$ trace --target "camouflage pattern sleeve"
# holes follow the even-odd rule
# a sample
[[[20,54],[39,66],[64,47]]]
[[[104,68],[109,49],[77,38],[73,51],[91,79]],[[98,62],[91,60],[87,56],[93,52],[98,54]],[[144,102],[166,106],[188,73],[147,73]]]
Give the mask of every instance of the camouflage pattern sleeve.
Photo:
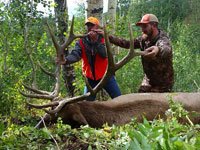
[[[130,48],[130,40],[125,40],[127,39],[117,37],[112,35],[109,35],[109,41],[113,44],[114,44],[123,48],[128,48],[126,49]],[[142,40],[142,38],[140,37],[138,37],[134,39],[134,44],[135,48],[140,48],[140,43]]]
[[[159,39],[156,44],[158,46],[159,50],[158,57],[165,58],[169,57],[172,53],[172,49],[171,44],[168,38],[167,37],[163,37]]]
[[[127,50],[130,46],[130,41],[123,38],[121,38],[111,35],[109,35],[109,41],[113,44],[114,44],[123,48],[127,48]]]
[[[80,60],[81,60],[82,50],[82,48],[78,39],[75,44],[75,47],[69,55],[65,56],[65,57],[67,60],[67,64],[71,64],[76,62]]]

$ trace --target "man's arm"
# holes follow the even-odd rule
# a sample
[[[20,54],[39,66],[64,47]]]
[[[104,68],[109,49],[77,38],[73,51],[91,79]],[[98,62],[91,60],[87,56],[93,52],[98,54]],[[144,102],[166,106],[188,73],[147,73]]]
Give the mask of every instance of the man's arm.
[[[127,40],[123,38],[117,37],[113,35],[109,35],[109,39],[110,43],[114,44],[123,48],[128,48],[126,49],[130,48],[130,40]],[[134,47],[137,48],[135,49],[140,48],[140,42],[142,39],[142,37],[138,37],[134,39]],[[95,29],[97,30],[93,30],[96,32],[103,37],[104,37],[104,33],[103,30],[99,29]]]
[[[65,56],[66,62],[66,64],[69,64],[74,63],[80,60],[81,58],[82,52],[82,48],[78,39],[75,44],[75,47],[69,55]]]
[[[113,44],[114,44],[123,48],[127,48],[127,50],[130,46],[130,41],[123,38],[120,38],[113,35],[109,35],[109,41]]]
[[[148,57],[152,57],[152,58],[156,57],[161,59],[166,58],[167,58],[172,55],[172,50],[170,42],[168,38],[166,37],[163,38],[158,40],[155,46],[152,46],[146,49],[145,51],[149,52],[145,55],[143,56]]]
[[[157,56],[162,58],[166,58],[172,54],[172,49],[171,44],[168,38],[166,37],[163,38],[159,40],[158,40],[157,44],[159,51],[157,55]]]

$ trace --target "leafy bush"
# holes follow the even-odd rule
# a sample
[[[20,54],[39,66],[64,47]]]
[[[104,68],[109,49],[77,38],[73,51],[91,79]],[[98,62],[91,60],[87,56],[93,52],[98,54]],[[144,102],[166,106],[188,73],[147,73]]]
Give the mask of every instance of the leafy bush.
[[[179,36],[177,37],[179,37],[177,41],[173,41],[174,63],[175,76],[175,80],[174,91],[191,92],[195,92],[199,90],[200,78],[199,74],[200,70],[200,46],[199,42],[200,38],[200,34],[199,32],[200,28],[199,25],[191,25],[177,24],[176,28],[176,32]]]

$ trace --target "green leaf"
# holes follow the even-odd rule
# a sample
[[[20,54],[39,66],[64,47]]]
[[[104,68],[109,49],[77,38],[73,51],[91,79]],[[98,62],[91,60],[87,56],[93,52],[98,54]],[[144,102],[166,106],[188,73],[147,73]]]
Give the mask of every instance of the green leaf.
[[[134,138],[136,138],[138,142],[142,142],[142,141],[144,137],[139,131],[133,130],[133,134]]]
[[[197,137],[196,140],[195,146],[199,148],[200,148],[200,137]]]
[[[143,139],[142,142],[142,149],[145,150],[150,150],[151,149],[151,145],[147,143],[149,142],[145,139]]]
[[[0,123],[0,137],[2,134],[4,130],[5,132],[5,128],[3,123],[1,121]]]
[[[169,127],[168,123],[165,123],[164,126],[165,128],[163,132],[164,141],[166,148],[167,149],[171,149],[171,145],[169,137]]]
[[[175,143],[174,141],[174,145],[178,147],[178,149],[183,150],[196,150],[196,148],[184,142],[180,141],[176,141]]]
[[[180,141],[176,141],[173,143],[177,146],[182,147],[184,144],[184,142]]]
[[[143,150],[147,150],[151,149],[151,147],[148,143],[147,137],[146,137],[139,131],[134,130],[132,131],[133,133],[133,139],[136,139],[137,141],[141,146]]]
[[[150,132],[149,129],[144,126],[144,124],[140,124],[142,123],[138,124],[139,131],[144,135],[147,136],[148,133]]]
[[[89,138],[90,135],[88,133],[84,133],[84,137]]]
[[[135,138],[134,137],[133,141],[130,142],[130,145],[128,149],[131,150],[142,150],[139,145],[139,144]]]
[[[193,130],[192,130],[187,133],[187,137],[188,141],[197,133]]]
[[[88,147],[88,150],[92,150],[92,146],[90,144]]]

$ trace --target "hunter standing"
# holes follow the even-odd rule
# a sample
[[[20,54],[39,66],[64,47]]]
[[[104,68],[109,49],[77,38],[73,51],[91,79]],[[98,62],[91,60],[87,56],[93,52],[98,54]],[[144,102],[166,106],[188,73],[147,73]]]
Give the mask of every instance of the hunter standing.
[[[85,24],[88,36],[80,39],[76,41],[75,46],[75,47],[70,54],[64,57],[62,61],[62,64],[69,64],[82,60],[82,68],[83,74],[87,79],[91,87],[93,88],[98,84],[105,73],[107,68],[107,58],[106,49],[103,37],[92,30],[100,29],[100,25],[98,20],[94,17],[89,17],[86,22]],[[114,98],[120,96],[121,94],[120,90],[117,83],[115,79],[115,78],[114,74],[103,87],[107,92],[111,98]],[[88,98],[88,101],[94,101],[96,96],[95,96]],[[86,86],[85,85],[84,94],[88,92],[88,90]],[[57,63],[58,61],[58,57],[56,61]]]
[[[155,15],[151,14],[147,14],[142,17],[142,18],[140,22],[136,23],[136,27],[137,26],[141,27],[142,32],[142,36],[136,37],[134,40],[134,48],[136,49],[140,49],[143,51],[147,51],[147,55],[141,56],[143,68],[145,75],[139,88],[138,92],[170,92],[172,88],[174,83],[174,79],[173,62],[172,47],[169,39],[164,31],[158,28],[158,19]],[[128,40],[110,35],[109,38],[110,42],[118,46],[125,48],[129,48],[130,46],[130,41]],[[102,30],[94,30],[97,32],[101,35],[103,36],[103,33],[104,34]]]

